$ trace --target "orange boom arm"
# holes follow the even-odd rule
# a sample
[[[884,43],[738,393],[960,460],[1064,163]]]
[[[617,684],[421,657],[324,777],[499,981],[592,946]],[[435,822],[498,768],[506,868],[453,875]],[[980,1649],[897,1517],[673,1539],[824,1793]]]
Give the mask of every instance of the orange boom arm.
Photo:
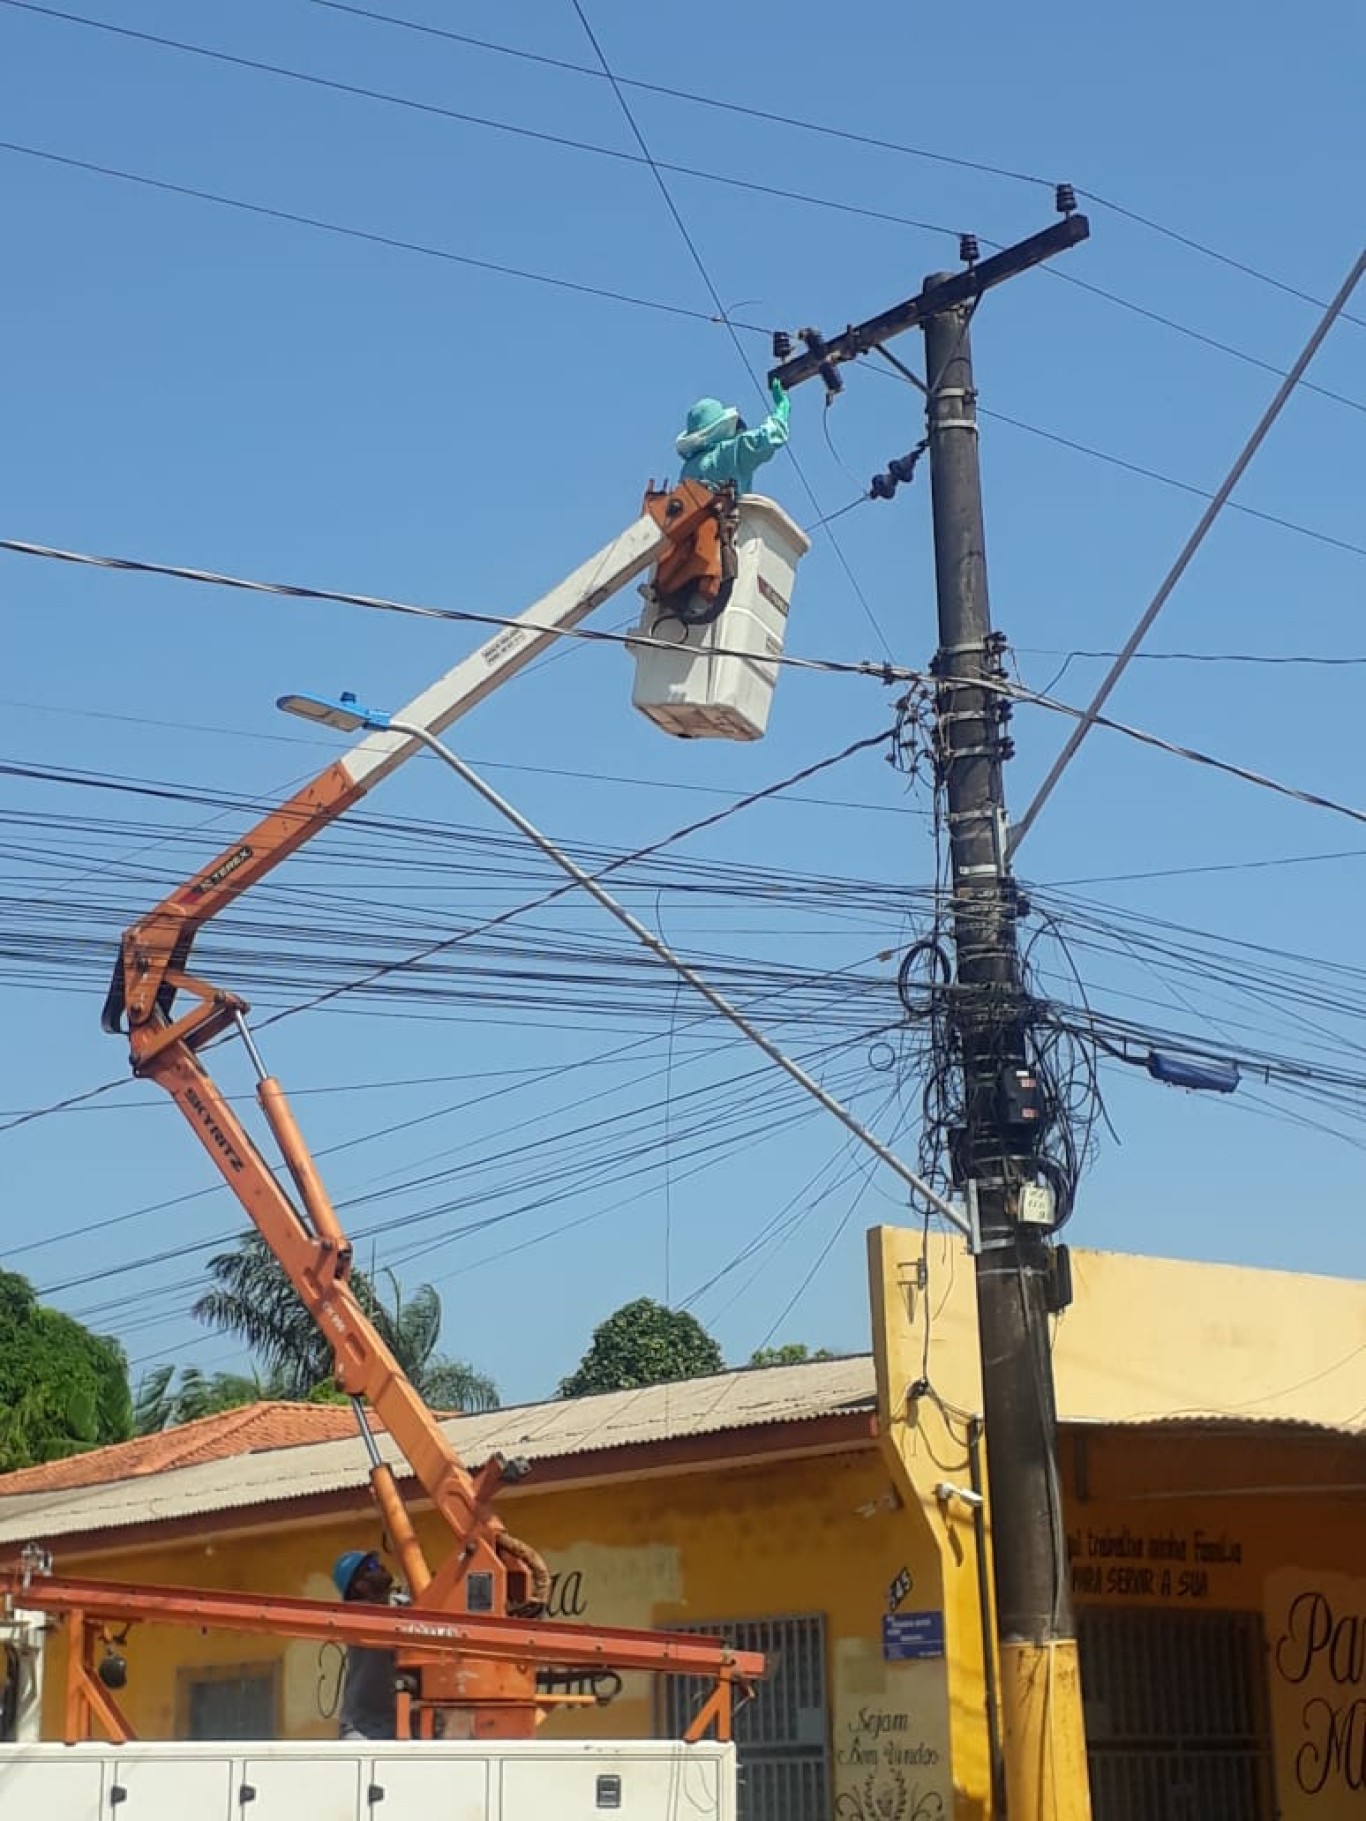
[[[409,734],[370,733],[126,932],[103,1012],[105,1030],[127,1033],[134,1074],[156,1082],[171,1096],[284,1270],[334,1352],[337,1382],[350,1396],[370,1455],[372,1488],[418,1608],[504,1620],[539,1614],[548,1592],[549,1576],[537,1552],[508,1534],[490,1506],[500,1484],[525,1469],[496,1456],[476,1477],[467,1470],[359,1303],[349,1283],[353,1253],[280,1085],[266,1070],[246,1025],[247,1002],[188,973],[190,947],[204,924],[345,812],[421,747]],[[718,502],[695,482],[668,493],[650,493],[640,520],[412,702],[396,717],[438,735],[607,599],[652,565],[705,590],[719,588],[723,540],[716,537]],[[526,1734],[536,1722],[534,1666],[525,1652],[515,1664],[481,1652],[456,1667],[429,1664],[421,1673],[423,1703],[469,1710],[474,1729]],[[298,1200],[291,1198],[199,1058],[212,1039],[234,1028],[244,1041],[256,1072],[258,1104],[289,1172]],[[379,1415],[448,1530],[453,1546],[435,1569],[428,1564],[365,1415],[366,1403]]]

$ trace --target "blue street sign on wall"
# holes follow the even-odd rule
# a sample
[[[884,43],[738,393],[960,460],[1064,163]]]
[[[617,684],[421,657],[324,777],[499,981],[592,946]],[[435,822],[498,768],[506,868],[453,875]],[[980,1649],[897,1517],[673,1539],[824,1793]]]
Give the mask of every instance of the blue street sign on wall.
[[[935,1658],[944,1656],[944,1616],[941,1610],[884,1614],[882,1622],[884,1659],[890,1661]]]

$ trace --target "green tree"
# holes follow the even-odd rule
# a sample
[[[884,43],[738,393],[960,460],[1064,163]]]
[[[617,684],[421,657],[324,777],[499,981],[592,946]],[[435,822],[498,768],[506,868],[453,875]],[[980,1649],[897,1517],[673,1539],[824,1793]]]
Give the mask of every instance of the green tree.
[[[622,1306],[594,1330],[590,1344],[576,1371],[560,1383],[558,1395],[565,1398],[704,1376],[725,1369],[720,1346],[690,1313],[668,1308],[646,1297]]]
[[[332,1378],[333,1353],[284,1272],[259,1235],[251,1233],[232,1251],[215,1256],[208,1265],[215,1285],[193,1304],[192,1314],[208,1326],[244,1342],[263,1377],[264,1390],[256,1394],[302,1402],[321,1394]],[[387,1273],[390,1295],[386,1303],[365,1274],[354,1269],[349,1282],[360,1303],[422,1397],[435,1408],[481,1411],[498,1407],[499,1394],[493,1381],[464,1362],[450,1359],[436,1351],[443,1317],[440,1296],[428,1283],[406,1295],[392,1274]]]
[[[71,1317],[40,1305],[29,1282],[18,1274],[0,1271],[0,1472],[37,1464],[131,1436],[132,1408],[125,1355],[116,1340],[91,1332]]]
[[[255,1376],[224,1372],[206,1374],[194,1366],[181,1368],[177,1384],[175,1365],[164,1364],[148,1370],[139,1381],[134,1399],[134,1430],[139,1435],[153,1434],[177,1425],[276,1396],[273,1387]]]
[[[827,1349],[811,1350],[806,1343],[786,1343],[775,1347],[771,1346],[759,1348],[751,1356],[748,1363],[752,1367],[765,1367],[787,1365],[832,1359],[836,1356]]]

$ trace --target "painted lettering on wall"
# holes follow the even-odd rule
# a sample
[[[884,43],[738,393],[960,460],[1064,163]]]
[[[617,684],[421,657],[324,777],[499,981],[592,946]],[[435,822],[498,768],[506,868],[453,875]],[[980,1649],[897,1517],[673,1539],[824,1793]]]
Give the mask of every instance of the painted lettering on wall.
[[[834,1805],[834,1821],[939,1821],[945,1814],[942,1795],[926,1786],[926,1773],[941,1762],[941,1749],[920,1735],[911,1714],[904,1710],[864,1704],[845,1723],[834,1749],[840,1790]]]
[[[552,1619],[567,1620],[582,1618],[588,1613],[588,1597],[584,1574],[580,1569],[553,1572],[545,1616]]]
[[[1298,1790],[1311,1797],[1345,1790],[1355,1792],[1366,1790],[1366,1679],[1366,1613],[1336,1605],[1322,1589],[1304,1588],[1289,1599],[1282,1628],[1271,1652],[1275,1672],[1286,1685],[1305,1692],[1301,1708],[1303,1736],[1292,1761]]]
[[[1067,1543],[1073,1593],[1079,1597],[1192,1601],[1208,1600],[1219,1587],[1219,1569],[1243,1564],[1243,1541],[1224,1532],[1203,1529],[1134,1531],[1126,1524],[1115,1527],[1086,1527],[1068,1532]]]

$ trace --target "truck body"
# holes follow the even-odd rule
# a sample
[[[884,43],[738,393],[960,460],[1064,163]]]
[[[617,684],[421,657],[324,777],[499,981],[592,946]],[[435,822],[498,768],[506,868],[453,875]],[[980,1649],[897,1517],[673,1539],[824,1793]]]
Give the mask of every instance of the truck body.
[[[477,1742],[128,1742],[115,1747],[94,1743],[0,1746],[0,1818],[4,1821],[448,1821],[595,1821],[612,1814],[643,1821],[735,1821],[735,1747],[713,1741],[567,1742],[497,1740]]]

